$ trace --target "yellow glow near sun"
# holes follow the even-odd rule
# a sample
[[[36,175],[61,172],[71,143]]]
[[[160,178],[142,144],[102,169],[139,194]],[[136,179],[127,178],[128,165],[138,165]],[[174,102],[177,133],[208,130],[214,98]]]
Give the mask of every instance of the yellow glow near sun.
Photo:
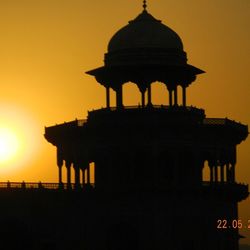
[[[20,145],[17,136],[14,132],[9,129],[4,127],[0,127],[0,163],[3,163],[8,161],[12,159],[17,153],[19,149]]]
[[[0,102],[0,176],[10,176],[17,174],[17,172],[23,170],[28,167],[35,158],[38,151],[39,145],[39,137],[41,133],[38,128],[38,125],[33,118],[32,115],[26,112],[22,109],[20,107]]]

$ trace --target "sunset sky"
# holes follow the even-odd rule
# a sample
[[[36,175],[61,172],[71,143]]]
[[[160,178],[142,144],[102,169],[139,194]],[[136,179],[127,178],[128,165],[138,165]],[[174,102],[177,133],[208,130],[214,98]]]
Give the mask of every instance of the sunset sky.
[[[0,0],[0,29],[1,33],[0,46],[0,140],[2,130],[6,132],[6,128],[13,133],[17,142],[17,150],[10,160],[0,161],[0,181],[30,181],[57,182],[57,173],[55,148],[44,139],[44,126],[49,126],[72,120],[86,118],[88,110],[96,109],[105,106],[105,89],[84,72],[103,65],[104,54],[107,50],[107,44],[113,34],[130,20],[134,19],[142,10],[142,1],[138,0],[90,0]],[[187,90],[187,104],[206,109],[207,117],[226,117],[250,125],[250,0],[244,0],[156,0],[148,0],[148,10],[152,15],[177,32],[182,39],[190,63],[204,70],[206,74],[198,76],[197,80]],[[236,177],[238,182],[250,183],[250,137],[237,147],[238,157]],[[124,87],[124,105],[133,104],[137,105],[139,101],[139,92],[135,86],[129,84]],[[159,84],[153,84],[153,104],[167,104],[168,96],[165,87]],[[250,203],[249,199],[240,204],[240,220],[250,220]],[[250,242],[250,229],[241,233],[249,238],[241,242]]]

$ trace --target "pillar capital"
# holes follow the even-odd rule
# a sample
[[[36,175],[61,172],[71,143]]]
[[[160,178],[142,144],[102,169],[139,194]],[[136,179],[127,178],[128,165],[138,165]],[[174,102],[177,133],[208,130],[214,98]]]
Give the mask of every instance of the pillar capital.
[[[72,164],[72,162],[70,161],[66,161],[65,166],[67,167],[65,168],[70,168]]]
[[[196,75],[191,75],[187,77],[186,77],[184,81],[181,82],[181,85],[187,87],[193,82],[196,80]]]
[[[147,89],[147,86],[141,85],[139,85],[137,84],[138,87],[140,92],[143,93],[145,93]]]
[[[214,160],[208,160],[208,166],[211,168],[215,167],[216,163]]]
[[[164,82],[165,86],[167,87],[168,91],[172,91],[176,89],[178,85],[178,83],[176,82]]]
[[[149,84],[148,89],[148,105],[149,107],[152,106],[152,101],[151,98],[152,100],[151,95],[151,84]]]

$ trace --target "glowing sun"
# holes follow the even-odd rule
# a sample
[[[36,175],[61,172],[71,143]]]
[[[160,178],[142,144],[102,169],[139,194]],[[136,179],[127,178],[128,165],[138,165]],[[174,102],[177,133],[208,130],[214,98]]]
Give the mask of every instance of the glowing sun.
[[[19,147],[20,146],[19,143],[18,139],[14,132],[9,129],[4,127],[0,127],[0,163],[6,162],[12,159],[18,153]]]
[[[29,166],[33,159],[35,159],[40,141],[38,136],[40,133],[37,123],[33,119],[31,115],[23,110],[19,107],[13,105],[2,103],[0,101],[0,177],[13,175],[18,173],[19,170],[23,170]]]

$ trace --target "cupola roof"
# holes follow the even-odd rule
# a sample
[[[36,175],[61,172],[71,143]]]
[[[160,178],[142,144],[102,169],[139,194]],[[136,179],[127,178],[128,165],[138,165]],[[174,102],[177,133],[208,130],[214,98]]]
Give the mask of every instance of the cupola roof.
[[[164,49],[183,50],[183,45],[181,39],[176,32],[152,16],[147,10],[143,10],[143,12],[137,16],[134,20],[130,21],[127,25],[119,30],[111,39],[108,45],[108,52],[113,52],[125,49],[148,48]]]
[[[129,81],[137,83],[139,88],[143,88],[150,82],[158,81],[170,84],[182,84],[186,86],[193,82],[198,74],[205,72],[187,63],[187,57],[186,53],[183,49],[183,44],[181,39],[177,33],[150,14],[147,10],[147,4],[145,0],[143,2],[143,11],[134,19],[115,33],[109,42],[107,52],[104,58],[104,66],[91,70],[86,73],[95,76],[97,81],[105,86],[110,86],[115,89],[119,85]]]

